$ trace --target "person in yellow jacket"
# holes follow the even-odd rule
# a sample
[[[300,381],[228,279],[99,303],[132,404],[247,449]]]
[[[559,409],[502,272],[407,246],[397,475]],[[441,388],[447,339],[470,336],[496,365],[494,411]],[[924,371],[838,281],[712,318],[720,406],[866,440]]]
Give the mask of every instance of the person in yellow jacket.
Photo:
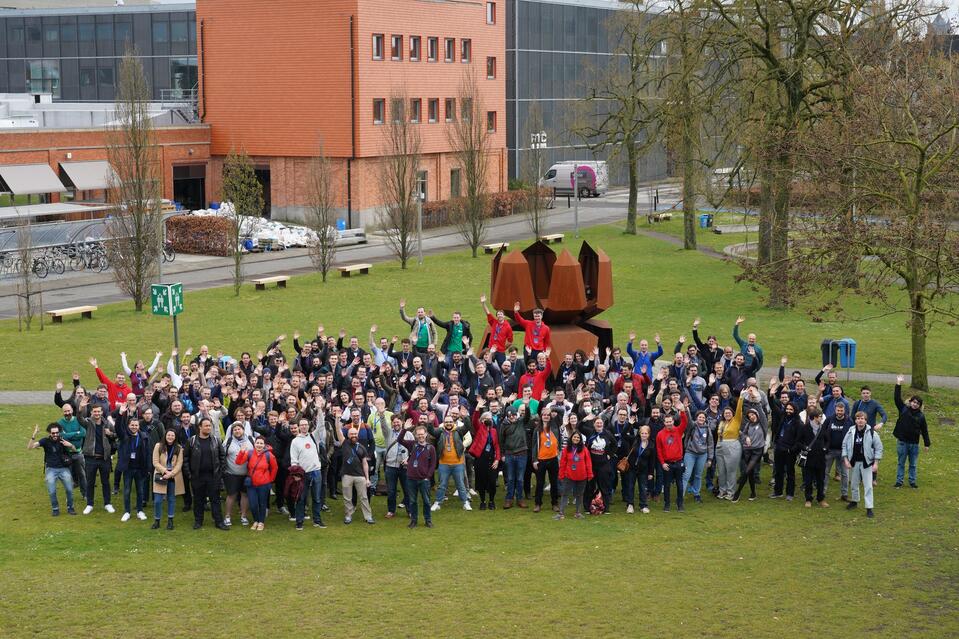
[[[716,473],[716,478],[718,489],[718,498],[730,500],[735,492],[737,483],[737,475],[742,455],[742,446],[739,439],[743,402],[739,400],[735,413],[731,407],[727,407],[723,410],[722,419],[717,428],[715,460],[717,468]]]

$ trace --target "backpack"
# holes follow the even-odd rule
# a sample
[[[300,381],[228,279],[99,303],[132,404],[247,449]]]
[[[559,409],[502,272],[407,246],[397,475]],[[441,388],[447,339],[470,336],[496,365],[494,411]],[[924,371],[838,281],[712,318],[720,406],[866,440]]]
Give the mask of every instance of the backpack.
[[[605,504],[601,493],[597,493],[593,499],[590,504],[589,511],[591,515],[602,515],[605,510]]]

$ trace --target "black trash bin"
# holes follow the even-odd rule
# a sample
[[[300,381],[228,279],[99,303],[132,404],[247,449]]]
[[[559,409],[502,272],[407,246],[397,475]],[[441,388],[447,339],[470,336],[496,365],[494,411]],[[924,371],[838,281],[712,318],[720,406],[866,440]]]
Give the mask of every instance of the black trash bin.
[[[821,346],[822,366],[831,365],[836,368],[839,363],[839,345],[838,340],[827,339],[822,341]]]

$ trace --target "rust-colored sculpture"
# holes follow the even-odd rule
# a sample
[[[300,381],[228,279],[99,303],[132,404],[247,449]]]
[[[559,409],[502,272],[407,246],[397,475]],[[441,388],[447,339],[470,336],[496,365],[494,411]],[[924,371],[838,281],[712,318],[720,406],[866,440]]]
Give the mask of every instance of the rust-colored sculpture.
[[[502,249],[494,256],[491,269],[491,290],[490,301],[495,308],[504,310],[510,317],[514,302],[519,301],[521,315],[531,319],[533,308],[544,309],[544,322],[550,326],[552,338],[552,362],[554,369],[558,367],[565,353],[581,349],[587,353],[597,346],[603,351],[612,345],[612,330],[606,321],[592,319],[613,305],[612,272],[610,258],[601,250],[595,250],[584,241],[577,260],[565,249],[557,256],[547,244],[537,241],[521,252],[515,251],[507,253]],[[486,345],[488,335],[484,335],[482,344]]]

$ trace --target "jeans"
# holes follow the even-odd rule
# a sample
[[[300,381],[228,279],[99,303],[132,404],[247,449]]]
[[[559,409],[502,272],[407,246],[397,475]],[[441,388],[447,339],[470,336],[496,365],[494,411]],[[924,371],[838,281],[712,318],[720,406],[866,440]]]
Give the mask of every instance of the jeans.
[[[716,481],[720,494],[731,495],[736,491],[737,475],[742,455],[742,444],[737,440],[728,440],[717,443],[715,455]]]
[[[865,465],[861,462],[856,462],[850,471],[851,479],[851,502],[858,502],[860,499],[860,481],[863,485],[865,506],[868,510],[873,508],[873,465]]]
[[[175,509],[176,484],[174,480],[167,481],[167,487],[165,493],[154,492],[154,518],[157,520],[161,519],[163,503],[165,499],[167,503],[167,517],[171,519],[174,517]]]
[[[645,472],[639,472],[631,465],[630,470],[623,474],[623,497],[626,504],[631,506],[635,504],[636,490],[637,482],[639,487],[639,507],[643,508],[648,506],[648,499],[654,486],[655,478],[654,474],[653,479],[649,479]]]
[[[97,458],[89,456],[85,456],[85,472],[87,488],[86,498],[88,506],[92,506],[95,492],[97,475],[99,474],[103,495],[104,505],[109,505],[111,501],[110,479],[111,463],[109,458]]]
[[[123,488],[123,496],[124,512],[127,513],[131,512],[130,505],[131,499],[132,485],[135,484],[137,493],[136,510],[138,512],[142,511],[145,506],[147,499],[147,493],[148,475],[146,471],[141,469],[128,469],[122,472]]]
[[[409,508],[409,496],[406,484],[406,469],[402,467],[395,467],[385,466],[385,473],[387,488],[387,511],[391,513],[396,513],[398,485],[403,487],[403,498],[402,502],[405,507]]]
[[[308,494],[311,498],[311,514],[314,523],[321,521],[321,494],[323,490],[323,474],[322,470],[316,470],[305,473],[305,484],[301,493],[295,505],[295,518],[297,526],[302,526],[305,518],[306,501]]]
[[[562,494],[563,492],[560,508],[560,514],[565,516],[565,510],[568,503],[573,500],[577,514],[582,514],[583,510],[583,494],[586,484],[586,480],[575,480],[565,479],[563,480]]]
[[[826,481],[827,487],[826,489],[828,493],[828,486],[831,468],[835,463],[836,471],[840,476],[841,494],[844,497],[848,495],[849,476],[849,472],[843,463],[842,458],[842,451],[841,450],[829,450],[826,455],[825,468]]]
[[[74,486],[79,486],[82,495],[85,496],[87,491],[85,471],[84,456],[80,453],[73,453],[71,456],[71,466],[70,468],[73,479]]]
[[[446,494],[448,482],[451,475],[453,476],[461,501],[466,504],[469,500],[469,494],[465,485],[465,468],[464,464],[439,464],[438,469],[438,482],[436,494],[436,503],[442,503]]]
[[[919,443],[906,443],[898,440],[897,445],[897,465],[896,484],[902,484],[905,472],[905,464],[908,457],[909,469],[908,478],[911,485],[917,484],[917,464],[919,453]]]
[[[558,458],[555,457],[547,460],[540,460],[537,462],[536,477],[537,481],[535,493],[535,504],[542,507],[545,484],[545,479],[548,474],[551,489],[551,503],[554,507],[558,505],[559,495],[560,490],[559,487],[558,475],[559,467]]]
[[[700,496],[702,480],[702,473],[707,461],[708,453],[696,453],[686,452],[684,458],[684,464],[685,468],[682,485],[684,494],[689,487],[694,496]]]
[[[678,508],[683,508],[684,503],[683,478],[685,472],[684,463],[680,461],[667,464],[669,468],[663,470],[664,477],[663,488],[663,499],[664,509],[670,508],[670,491],[671,485],[675,483],[677,494],[676,503]]]
[[[431,522],[431,510],[430,483],[429,479],[407,479],[406,489],[408,497],[408,509],[411,521],[415,525],[418,521],[418,500],[422,501],[423,509],[423,515],[425,522]]]
[[[70,467],[58,468],[53,468],[47,467],[45,471],[45,483],[49,496],[53,512],[59,512],[59,505],[56,486],[57,481],[61,482],[65,488],[67,500],[67,505],[68,509],[73,509],[74,505],[73,494],[73,481]]]
[[[271,484],[267,483],[259,486],[254,486],[247,488],[247,495],[252,516],[254,523],[264,523],[269,500]]]
[[[506,476],[506,500],[523,499],[523,479],[526,466],[527,455],[525,451],[519,454],[508,454],[504,456],[504,469]]]
[[[375,460],[375,464],[371,470],[371,482],[373,490],[375,490],[380,478],[380,468],[385,465],[385,458],[386,448],[382,447],[376,446],[374,456]]]

